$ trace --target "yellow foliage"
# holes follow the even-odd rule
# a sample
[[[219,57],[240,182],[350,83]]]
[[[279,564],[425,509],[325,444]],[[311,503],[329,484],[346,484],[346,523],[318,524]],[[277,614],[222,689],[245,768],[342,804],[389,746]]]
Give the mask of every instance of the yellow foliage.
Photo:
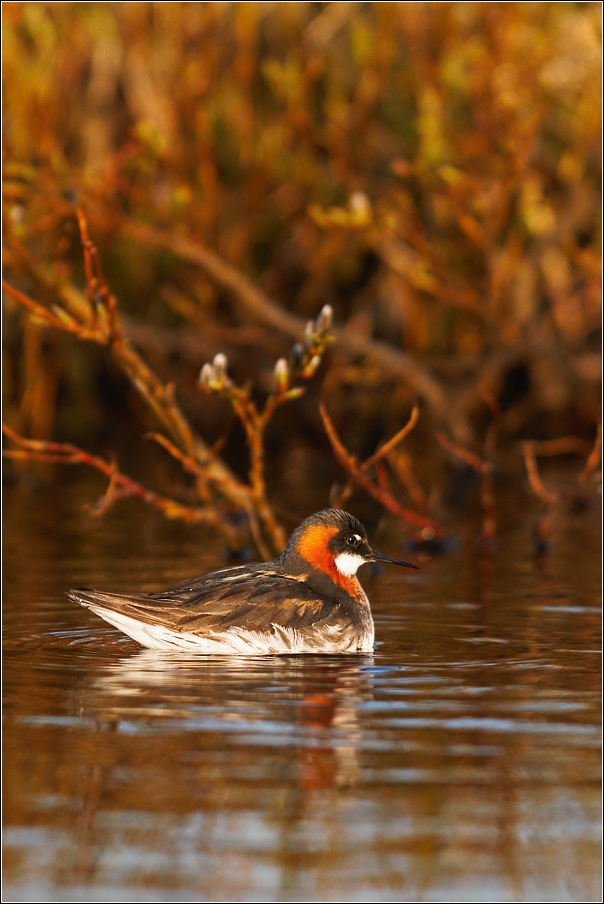
[[[260,280],[289,312],[307,319],[329,301],[340,324],[355,315],[370,327],[388,323],[383,339],[417,356],[473,354],[482,362],[505,346],[540,344],[546,338],[579,347],[599,326],[601,83],[600,3],[333,3],[329,4],[71,3],[17,2],[3,5],[5,235],[9,266],[31,286],[63,286],[65,303],[75,318],[92,317],[88,302],[76,296],[81,256],[64,208],[67,199],[85,208],[109,282],[129,316],[162,324],[189,317],[194,327],[233,327],[240,314],[225,315],[220,294],[202,287],[185,262],[167,271],[159,252],[141,248],[123,235],[125,221],[154,225],[212,248],[255,281]],[[167,310],[164,299],[176,289],[193,301]],[[391,295],[393,273],[405,289]]]

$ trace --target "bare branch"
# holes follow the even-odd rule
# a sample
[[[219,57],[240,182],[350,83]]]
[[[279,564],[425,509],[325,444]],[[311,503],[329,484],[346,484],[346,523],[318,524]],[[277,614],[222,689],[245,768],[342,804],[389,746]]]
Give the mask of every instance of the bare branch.
[[[532,441],[525,441],[522,445],[524,458],[528,477],[530,485],[537,496],[550,505],[558,501],[559,497],[558,494],[548,492],[542,482],[538,469],[535,452],[535,443]]]
[[[181,258],[199,266],[221,285],[231,290],[246,310],[258,319],[283,333],[299,340],[304,332],[305,324],[303,320],[285,311],[274,301],[257,287],[243,274],[228,264],[214,252],[197,242],[130,220],[123,223],[123,231],[138,241],[151,246],[163,248]],[[366,356],[368,361],[391,373],[401,375],[417,393],[426,399],[438,420],[448,424],[455,434],[469,435],[469,427],[458,418],[453,422],[452,409],[442,386],[422,364],[411,356],[385,343],[370,339],[347,330],[334,328],[332,332],[340,348],[349,354]]]
[[[595,470],[600,462],[602,451],[602,422],[598,425],[596,437],[593,448],[587,460],[585,467],[579,476],[579,480],[583,482],[587,480]]]
[[[365,472],[373,465],[381,459],[388,455],[411,431],[415,426],[419,417],[419,407],[416,403],[413,407],[408,423],[389,440],[382,445],[381,447],[360,466],[361,471]]]
[[[387,490],[374,484],[366,475],[356,461],[354,457],[349,454],[343,445],[323,404],[320,404],[320,413],[328,436],[337,459],[354,481],[376,499],[389,511],[402,518],[409,523],[421,528],[431,528],[439,537],[444,535],[443,529],[433,520],[410,509],[401,506]]]
[[[435,436],[440,445],[455,456],[469,465],[479,474],[484,473],[485,468],[491,468],[490,464],[482,459],[478,454],[455,443],[442,431],[436,431]]]
[[[66,464],[83,464],[94,468],[109,478],[109,485],[104,495],[91,512],[96,515],[102,514],[118,499],[134,496],[158,509],[169,519],[180,520],[190,523],[207,523],[215,526],[232,539],[235,539],[235,531],[217,509],[209,506],[203,508],[187,506],[151,491],[121,472],[115,462],[109,462],[71,444],[23,438],[5,424],[2,431],[18,448],[2,451],[5,457],[24,460],[33,460]]]

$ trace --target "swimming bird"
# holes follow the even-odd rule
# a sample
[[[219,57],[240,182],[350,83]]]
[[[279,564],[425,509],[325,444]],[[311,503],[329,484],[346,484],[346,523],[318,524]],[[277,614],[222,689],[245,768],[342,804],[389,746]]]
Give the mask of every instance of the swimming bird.
[[[225,568],[186,580],[166,590],[147,594],[110,593],[82,588],[69,591],[69,596],[146,647],[212,654],[274,654],[371,652],[374,642],[374,625],[369,602],[356,576],[359,566],[371,562],[381,562],[416,568],[414,564],[385,556],[371,549],[363,524],[343,510],[327,509],[310,516],[294,531],[284,551],[272,562]]]

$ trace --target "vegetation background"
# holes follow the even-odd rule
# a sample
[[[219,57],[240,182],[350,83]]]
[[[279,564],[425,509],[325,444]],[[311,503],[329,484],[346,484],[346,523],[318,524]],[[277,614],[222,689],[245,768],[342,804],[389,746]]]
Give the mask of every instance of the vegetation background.
[[[263,553],[282,546],[282,529],[331,499],[343,499],[365,478],[380,503],[434,540],[452,508],[452,486],[468,468],[480,486],[486,539],[494,533],[493,472],[517,475],[550,507],[560,495],[545,488],[535,464],[538,454],[579,454],[583,481],[592,480],[598,464],[601,364],[601,5],[597,3],[97,3],[2,3],[4,118],[4,411],[17,478],[26,466],[17,458],[86,461],[74,446],[107,463],[110,487],[99,509],[147,482],[159,490],[147,498],[171,517],[206,518],[230,530],[239,512],[246,512]],[[404,441],[358,467],[405,424],[419,399],[417,426]],[[315,320],[326,304],[332,308],[335,328]],[[142,434],[164,428],[164,441],[141,443]],[[200,391],[199,369],[213,359]],[[256,420],[268,399],[265,423]]]

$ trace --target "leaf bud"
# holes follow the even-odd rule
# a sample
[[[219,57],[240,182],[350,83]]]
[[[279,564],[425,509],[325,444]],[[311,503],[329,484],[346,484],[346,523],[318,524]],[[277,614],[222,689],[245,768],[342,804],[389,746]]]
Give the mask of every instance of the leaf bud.
[[[209,363],[205,363],[200,371],[199,380],[200,385],[206,387],[210,385],[215,379],[215,374],[213,366]]]
[[[228,358],[222,353],[217,353],[213,360],[213,367],[216,380],[221,381],[226,377],[226,372],[228,364]]]
[[[321,363],[321,356],[315,354],[311,359],[304,369],[303,374],[302,374],[305,378],[309,378],[314,375]]]
[[[279,391],[283,392],[288,388],[289,382],[289,369],[288,364],[285,358],[281,358],[275,363],[274,373]]]
[[[331,329],[333,322],[333,308],[326,303],[321,310],[317,318],[316,325],[316,331],[321,334],[325,333]]]

